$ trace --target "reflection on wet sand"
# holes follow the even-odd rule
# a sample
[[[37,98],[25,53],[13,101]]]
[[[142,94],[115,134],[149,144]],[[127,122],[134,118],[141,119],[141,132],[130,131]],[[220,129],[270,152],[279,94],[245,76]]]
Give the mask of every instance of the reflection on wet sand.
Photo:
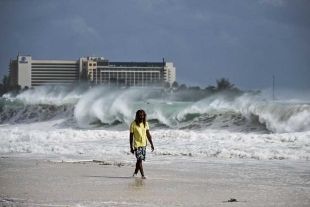
[[[139,178],[135,178],[134,177],[133,182],[129,183],[129,188],[131,189],[138,190],[142,190],[144,187],[145,186],[144,179]]]

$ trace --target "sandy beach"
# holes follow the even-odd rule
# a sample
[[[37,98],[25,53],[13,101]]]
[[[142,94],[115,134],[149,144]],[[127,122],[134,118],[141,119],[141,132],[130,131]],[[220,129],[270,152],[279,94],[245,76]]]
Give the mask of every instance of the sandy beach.
[[[247,160],[227,160],[213,159],[205,160],[195,159],[191,160],[180,157],[179,161],[165,159],[161,161],[145,162],[144,167],[148,179],[134,178],[130,177],[135,167],[133,162],[122,162],[104,161],[100,162],[88,161],[64,162],[54,160],[40,160],[12,157],[7,156],[0,159],[0,193],[1,197],[0,206],[254,206],[303,206],[308,207],[310,203],[310,172],[309,161],[269,161]],[[234,198],[238,202],[227,202]]]

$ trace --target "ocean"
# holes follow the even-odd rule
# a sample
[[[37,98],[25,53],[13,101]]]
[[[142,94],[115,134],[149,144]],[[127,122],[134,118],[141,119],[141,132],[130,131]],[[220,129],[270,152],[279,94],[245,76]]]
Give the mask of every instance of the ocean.
[[[269,100],[263,95],[252,95],[248,93],[233,97],[222,94],[215,94],[197,101],[180,101],[175,93],[161,98],[149,98],[146,89],[136,89],[112,90],[108,88],[98,87],[85,91],[79,90],[67,90],[61,87],[50,87],[46,86],[33,90],[28,90],[14,97],[6,93],[0,100],[0,155],[38,158],[60,160],[103,160],[133,162],[135,157],[130,154],[129,143],[129,125],[134,119],[136,110],[142,109],[146,111],[155,148],[154,152],[147,151],[147,160],[160,161],[164,160],[205,159],[209,158],[238,160],[242,159],[253,160],[291,160],[308,161],[310,157],[310,105],[308,101],[292,100]]]

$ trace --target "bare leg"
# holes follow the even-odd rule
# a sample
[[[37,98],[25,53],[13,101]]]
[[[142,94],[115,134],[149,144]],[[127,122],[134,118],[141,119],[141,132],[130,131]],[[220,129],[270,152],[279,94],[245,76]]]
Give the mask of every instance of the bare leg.
[[[139,163],[140,171],[141,175],[144,176],[144,173],[142,163],[142,159],[139,159]]]
[[[134,173],[137,174],[140,169],[140,171],[141,175],[144,176],[144,173],[142,163],[142,159],[138,159],[136,163],[136,168]]]
[[[140,166],[138,161],[137,159],[136,166],[134,174],[137,174],[140,169]]]

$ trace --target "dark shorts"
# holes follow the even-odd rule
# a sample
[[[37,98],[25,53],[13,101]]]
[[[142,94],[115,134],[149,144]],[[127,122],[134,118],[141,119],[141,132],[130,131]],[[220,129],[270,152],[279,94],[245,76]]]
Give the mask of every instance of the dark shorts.
[[[135,155],[138,161],[138,159],[140,159],[145,161],[146,153],[146,147],[138,147],[136,148],[135,146]]]

